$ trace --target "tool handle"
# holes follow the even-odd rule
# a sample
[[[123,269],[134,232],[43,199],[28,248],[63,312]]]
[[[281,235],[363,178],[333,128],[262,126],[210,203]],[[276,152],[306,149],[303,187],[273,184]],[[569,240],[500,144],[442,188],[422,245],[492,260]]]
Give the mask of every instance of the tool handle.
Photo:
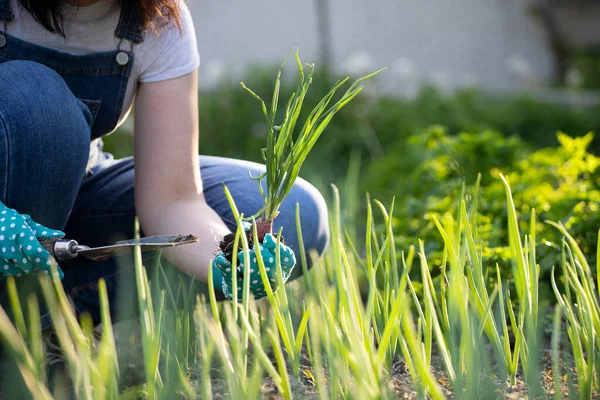
[[[56,242],[61,239],[55,238],[47,238],[49,239],[45,239],[39,240],[40,244],[54,257],[55,257],[54,247]]]
[[[65,260],[74,258],[78,255],[74,248],[79,244],[74,240],[51,238],[40,240],[40,244],[57,260]]]

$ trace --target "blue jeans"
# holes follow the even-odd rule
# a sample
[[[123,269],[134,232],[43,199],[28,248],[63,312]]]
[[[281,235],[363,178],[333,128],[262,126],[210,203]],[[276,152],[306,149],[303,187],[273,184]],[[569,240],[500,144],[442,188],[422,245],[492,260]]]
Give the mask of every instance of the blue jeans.
[[[117,160],[105,152],[95,165],[86,170],[90,148],[90,110],[73,95],[60,76],[50,69],[39,64],[25,61],[11,61],[0,65],[0,201],[21,213],[30,214],[33,220],[51,228],[63,230],[68,237],[88,246],[108,245],[125,238],[132,238],[135,214],[134,197],[134,166],[132,158]],[[206,201],[218,214],[231,230],[235,226],[231,211],[221,184],[226,184],[241,212],[248,216],[257,212],[264,204],[256,182],[249,179],[249,171],[254,177],[264,171],[264,165],[219,157],[199,156]],[[134,292],[136,281],[131,279],[132,257],[127,256],[96,263],[84,263],[78,259],[60,264],[65,274],[63,285],[78,311],[90,313],[95,320],[99,321],[97,283],[99,278],[105,278],[109,291],[109,300],[114,304],[118,299],[118,293]],[[321,255],[327,246],[329,233],[326,203],[320,193],[305,180],[299,179],[282,205],[274,227],[276,231],[282,226],[286,243],[299,255],[300,250],[296,231],[295,210],[299,202],[304,248],[307,254]],[[302,270],[300,264],[294,270],[294,277],[298,277]],[[0,294],[5,288],[0,285]]]

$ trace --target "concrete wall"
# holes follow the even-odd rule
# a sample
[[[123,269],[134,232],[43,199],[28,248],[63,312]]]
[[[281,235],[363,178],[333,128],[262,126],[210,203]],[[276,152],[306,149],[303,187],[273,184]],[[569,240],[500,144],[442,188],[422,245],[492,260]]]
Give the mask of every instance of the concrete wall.
[[[543,28],[527,13],[527,0],[329,0],[332,41],[332,64],[339,72],[362,73],[389,66],[385,79],[386,87],[411,93],[420,82],[429,81],[447,88],[475,85],[494,90],[515,90],[540,86],[552,73],[552,63]],[[255,63],[280,63],[294,46],[299,46],[302,61],[318,63],[319,45],[316,20],[315,0],[304,1],[280,0],[191,0],[190,5],[195,23],[202,62],[201,71],[201,85],[210,85],[227,71],[237,79],[248,65]]]

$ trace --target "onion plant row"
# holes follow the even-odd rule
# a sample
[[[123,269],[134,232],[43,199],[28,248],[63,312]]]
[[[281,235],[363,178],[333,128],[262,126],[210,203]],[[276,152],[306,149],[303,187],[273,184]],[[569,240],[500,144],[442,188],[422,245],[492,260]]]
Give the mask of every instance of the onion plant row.
[[[332,245],[322,262],[309,271],[307,277],[257,302],[247,295],[241,303],[217,302],[214,290],[207,298],[195,297],[184,280],[177,288],[160,284],[161,273],[149,279],[138,252],[135,261],[141,346],[140,365],[145,377],[141,386],[126,388],[122,381],[104,283],[99,281],[104,333],[99,341],[94,340],[90,318],[76,319],[56,273],[39,278],[64,358],[68,379],[64,380],[76,398],[92,399],[135,398],[172,398],[173,394],[189,398],[213,398],[217,393],[232,398],[259,398],[265,377],[273,383],[283,398],[298,397],[297,380],[310,381],[318,398],[394,398],[393,365],[403,359],[418,397],[442,399],[451,394],[457,398],[502,397],[502,389],[523,380],[531,397],[549,393],[542,385],[545,353],[551,355],[554,397],[591,398],[598,393],[598,378],[600,339],[599,277],[594,275],[583,253],[562,225],[552,224],[564,234],[563,263],[555,267],[553,279],[555,313],[552,334],[544,336],[538,290],[539,277],[535,254],[535,214],[532,210],[529,232],[519,232],[510,186],[506,180],[509,239],[513,268],[511,276],[502,276],[499,268],[490,269],[481,255],[481,244],[477,235],[477,200],[461,201],[454,218],[436,221],[445,250],[437,276],[421,245],[418,249],[395,249],[392,225],[393,205],[388,209],[376,201],[369,204],[364,240],[355,242],[342,222],[337,190],[331,216]],[[17,364],[23,387],[37,399],[53,399],[65,390],[52,383],[44,366],[45,355],[35,296],[20,304],[14,279],[8,279],[12,319],[0,308],[0,335],[4,347]],[[247,246],[240,229],[237,239]]]

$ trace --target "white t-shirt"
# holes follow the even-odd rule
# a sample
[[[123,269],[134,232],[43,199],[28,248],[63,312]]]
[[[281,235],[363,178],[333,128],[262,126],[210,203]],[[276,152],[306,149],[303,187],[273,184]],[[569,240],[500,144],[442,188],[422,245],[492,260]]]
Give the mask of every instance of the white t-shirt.
[[[34,19],[30,13],[23,8],[19,0],[10,0],[10,7],[15,17],[7,26],[7,33],[24,41],[63,52],[77,55],[116,50],[120,40],[114,33],[119,21],[120,7],[116,1],[99,1],[92,5],[84,7],[65,5],[65,30],[66,38],[48,31]],[[151,29],[145,32],[144,41],[133,46],[134,63],[127,87],[119,125],[124,121],[132,105],[138,82],[154,82],[176,78],[188,74],[199,67],[199,57],[194,27],[188,7],[180,0],[180,8],[182,31],[170,24],[162,28],[155,34]],[[121,49],[130,50],[131,41],[123,40]]]

